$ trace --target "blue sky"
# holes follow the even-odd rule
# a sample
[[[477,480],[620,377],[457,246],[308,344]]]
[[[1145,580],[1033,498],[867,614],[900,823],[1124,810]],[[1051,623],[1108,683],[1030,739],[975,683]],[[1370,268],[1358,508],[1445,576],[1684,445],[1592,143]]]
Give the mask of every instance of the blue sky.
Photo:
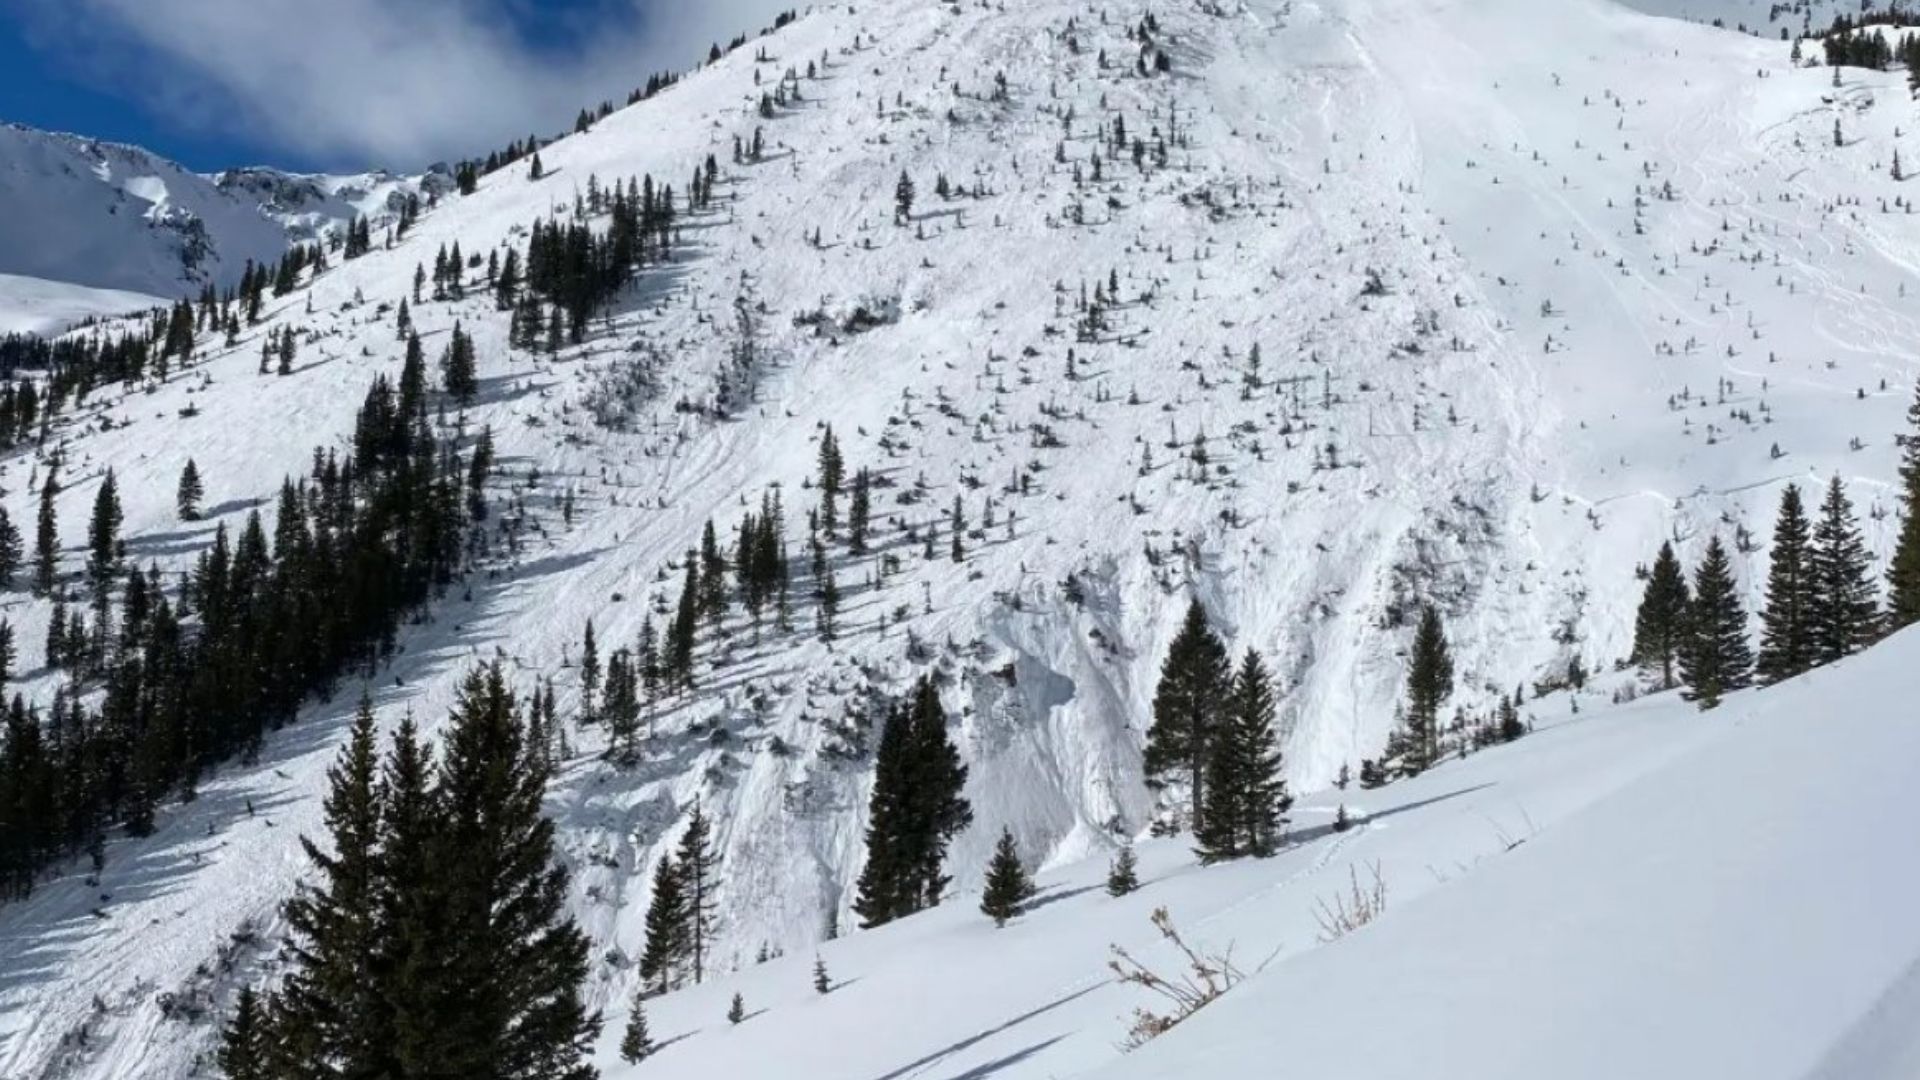
[[[0,0],[0,119],[142,145],[201,170],[261,162],[299,169],[349,171],[378,166],[407,169],[486,150],[533,131],[548,133],[568,126],[577,108],[609,97],[618,103],[653,70],[683,70],[704,56],[709,42],[763,26],[795,0]]]

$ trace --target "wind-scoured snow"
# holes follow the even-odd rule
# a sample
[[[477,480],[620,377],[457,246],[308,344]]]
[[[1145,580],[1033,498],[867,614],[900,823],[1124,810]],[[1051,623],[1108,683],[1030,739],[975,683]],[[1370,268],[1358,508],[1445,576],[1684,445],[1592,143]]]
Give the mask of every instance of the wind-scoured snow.
[[[326,445],[342,446],[367,383],[400,364],[390,305],[443,244],[482,255],[599,186],[645,173],[679,191],[709,153],[721,162],[715,210],[681,219],[683,245],[556,358],[513,351],[486,289],[412,309],[431,358],[458,321],[479,343],[484,388],[465,424],[494,430],[511,490],[540,524],[527,550],[444,599],[372,690],[386,725],[408,710],[433,730],[467,664],[502,656],[522,689],[550,676],[571,712],[581,629],[593,618],[604,656],[672,604],[684,553],[710,518],[724,536],[778,484],[797,573],[795,631],[754,637],[736,611],[725,644],[703,647],[699,693],[662,707],[637,765],[604,761],[602,732],[581,730],[551,799],[613,1044],[633,987],[649,873],[696,800],[717,820],[725,869],[719,963],[749,967],[764,945],[787,959],[741,977],[758,1019],[724,1032],[724,984],[661,1001],[656,1037],[706,1029],[646,1067],[721,1075],[999,1077],[1079,1075],[1114,1061],[1127,996],[1100,983],[1107,940],[1145,941],[1154,904],[1251,962],[1282,945],[1280,964],[1236,994],[1312,994],[1281,975],[1367,949],[1359,939],[1312,953],[1311,906],[1359,859],[1392,857],[1390,888],[1437,965],[1455,931],[1412,918],[1479,870],[1545,865],[1487,894],[1494,915],[1552,885],[1578,920],[1611,885],[1604,864],[1573,871],[1546,843],[1556,822],[1611,859],[1631,785],[1736,730],[1768,694],[1704,719],[1664,703],[1603,714],[1589,690],[1578,722],[1353,802],[1376,815],[1359,836],[1321,837],[1271,862],[1198,870],[1180,842],[1147,846],[1148,892],[1091,916],[1092,892],[1057,901],[997,936],[970,908],[987,851],[1004,824],[1062,892],[1093,884],[1108,852],[1163,811],[1142,783],[1139,753],[1158,665],[1189,598],[1200,598],[1233,650],[1258,649],[1282,677],[1287,771],[1297,790],[1317,790],[1379,748],[1393,720],[1414,604],[1437,604],[1455,649],[1462,706],[1627,652],[1641,564],[1669,537],[1690,561],[1716,531],[1735,543],[1748,600],[1757,600],[1773,506],[1784,484],[1847,479],[1876,552],[1891,547],[1894,462],[1920,343],[1920,230],[1890,164],[1917,126],[1903,73],[1793,68],[1788,44],[1588,0],[1256,0],[1156,10],[1171,72],[1135,75],[1144,0],[990,6],[883,0],[823,8],[542,152],[544,179],[513,165],[425,215],[400,245],[333,268],[153,392],[100,391],[64,426],[62,537],[76,544],[104,468],[117,470],[132,558],[177,571]],[[227,767],[145,841],[114,839],[98,886],[73,866],[1,917],[0,1076],[190,1076],[215,1027],[161,1006],[184,996],[223,1010],[239,980],[271,976],[280,902],[306,867],[294,837],[321,832],[318,797],[354,694],[345,692],[269,742],[257,767]],[[926,670],[941,675],[977,817],[952,854],[957,898],[936,914],[832,944],[826,956],[847,987],[816,1002],[804,974],[832,910],[846,928],[864,827],[872,705]],[[833,561],[843,602],[838,642],[816,640],[804,544],[818,436],[830,423],[850,468],[875,468],[877,557]],[[1855,993],[1766,1042],[1807,1058],[1857,1020],[1859,1053],[1885,1053],[1859,966]],[[756,328],[752,402],[724,420],[707,415],[745,308]],[[50,698],[56,679],[33,666],[49,609],[20,594],[7,598],[29,691]],[[1165,168],[1090,158],[1116,115],[1147,145],[1172,134]],[[256,375],[262,337],[284,325],[308,327],[294,375]],[[207,479],[210,521],[175,521],[172,485],[189,455]],[[13,520],[32,521],[36,458],[15,455],[0,476]],[[763,119],[757,105],[784,71],[825,63],[796,102]],[[1116,279],[1107,329],[1078,340],[1079,299]],[[958,494],[974,531],[963,563],[946,558],[946,515]],[[1848,759],[1798,756],[1806,785],[1845,786]],[[890,1039],[866,1049],[825,1037],[860,1011]],[[911,225],[892,224],[894,183],[904,168],[920,191]],[[969,1001],[928,988],[945,964],[976,972]],[[636,386],[617,431],[602,425],[613,384]],[[1673,849],[1665,866],[1681,888],[1701,851]],[[1853,664],[1808,681],[1840,701]],[[1323,795],[1294,816],[1308,835],[1334,805]],[[758,126],[768,150],[758,163],[730,160]],[[939,525],[935,559],[905,533]],[[1387,815],[1483,782],[1495,787]]]

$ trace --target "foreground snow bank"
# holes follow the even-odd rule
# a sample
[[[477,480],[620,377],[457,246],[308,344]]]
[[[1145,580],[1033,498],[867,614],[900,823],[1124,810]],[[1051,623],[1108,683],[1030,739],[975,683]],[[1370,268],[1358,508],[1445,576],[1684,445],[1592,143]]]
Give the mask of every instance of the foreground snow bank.
[[[1872,653],[1696,719],[1674,714],[1671,722],[1723,729],[1708,745],[1621,790],[1421,903],[1345,940],[1282,965],[1104,1076],[1249,1076],[1277,1058],[1302,1074],[1347,1077],[1841,1077],[1870,1080],[1920,1075],[1914,1008],[1920,1001],[1920,929],[1910,906],[1920,884],[1912,832],[1920,773],[1920,730],[1909,710],[1920,637],[1910,633]]]
[[[1547,720],[1530,737],[1378,791],[1325,792],[1294,808],[1296,845],[1272,860],[1197,867],[1183,839],[1141,845],[1143,889],[1120,900],[1106,896],[1099,860],[1048,873],[1036,908],[998,932],[964,894],[929,914],[827,944],[821,955],[838,987],[824,997],[811,989],[812,956],[791,956],[648,1004],[659,1053],[631,1073],[650,1077],[767,1076],[1002,1080],[1089,1075],[1115,1080],[1296,1074],[1350,1078],[1911,1077],[1916,1044],[1906,1023],[1920,986],[1920,932],[1908,905],[1920,882],[1909,830],[1920,779],[1920,730],[1902,708],[1920,638],[1909,633],[1863,656],[1771,690],[1747,693],[1704,715],[1671,696],[1572,715],[1558,698],[1536,703]],[[1177,967],[1147,921],[1163,905],[1189,939],[1232,955],[1252,976],[1217,1003],[1137,1052],[1120,1051],[1130,1010],[1159,1004],[1111,979],[1104,961],[1117,943],[1168,975]],[[1386,915],[1342,940],[1323,944],[1314,909],[1377,867],[1389,887]],[[611,1077],[629,1074],[613,1053],[626,1011],[611,1009],[601,1065]],[[753,1015],[737,1027],[722,1018],[735,991]],[[1342,801],[1361,823],[1339,834],[1328,826]]]

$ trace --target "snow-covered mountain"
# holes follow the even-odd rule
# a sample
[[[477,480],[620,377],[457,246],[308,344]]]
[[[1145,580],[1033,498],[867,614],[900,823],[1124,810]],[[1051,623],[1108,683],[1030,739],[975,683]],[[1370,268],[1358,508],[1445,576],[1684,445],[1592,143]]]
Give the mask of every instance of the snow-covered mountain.
[[[267,168],[236,169],[207,177],[141,148],[0,123],[0,203],[9,209],[0,222],[0,274],[93,290],[108,290],[171,301],[211,283],[234,285],[247,261],[275,262],[291,243],[315,241],[363,214],[377,221],[392,218],[409,193],[440,194],[452,188],[451,177],[439,171],[408,178],[380,172],[346,176],[294,174]],[[24,308],[25,284],[16,289],[0,283],[0,312]],[[77,314],[96,314],[83,303]]]
[[[575,135],[429,211],[396,247],[338,263],[165,382],[96,390],[44,448],[0,461],[7,512],[32,521],[31,478],[57,447],[67,462],[60,535],[80,538],[100,474],[117,470],[132,555],[175,572],[310,463],[314,443],[343,447],[366,385],[399,367],[392,308],[405,296],[431,355],[458,324],[478,342],[483,391],[463,422],[495,433],[510,501],[538,523],[530,545],[437,603],[372,690],[384,725],[410,712],[433,731],[471,661],[499,656],[523,688],[550,677],[571,716],[585,622],[611,650],[670,609],[686,550],[781,492],[795,564],[803,563],[820,436],[831,425],[849,467],[876,470],[875,553],[831,561],[843,599],[837,640],[820,641],[803,569],[792,632],[754,635],[738,617],[700,651],[700,690],[660,709],[637,765],[606,761],[602,731],[580,730],[550,803],[573,874],[572,911],[596,942],[590,996],[609,1013],[605,1070],[635,978],[650,871],[696,802],[716,818],[725,867],[720,966],[748,968],[764,948],[790,958],[664,1003],[655,1033],[688,1038],[644,1067],[663,1075],[917,1077],[1239,1074],[1180,1032],[1124,1061],[1115,1045],[1128,995],[1101,980],[1104,944],[1145,939],[1145,912],[1162,902],[1210,939],[1284,957],[1219,1008],[1264,1033],[1327,984],[1353,1009],[1396,954],[1422,965],[1394,994],[1422,1031],[1503,1024],[1491,1000],[1432,991],[1462,942],[1499,942],[1500,927],[1447,912],[1526,920],[1560,890],[1578,897],[1499,983],[1561,1042],[1470,1042],[1446,1075],[1688,1075],[1655,1056],[1582,1054],[1663,938],[1584,907],[1628,856],[1644,916],[1670,900],[1702,920],[1816,851],[1827,879],[1872,871],[1887,898],[1912,882],[1878,843],[1919,760],[1889,712],[1910,641],[1703,719],[1674,703],[1602,708],[1621,677],[1537,701],[1538,737],[1359,801],[1371,825],[1338,838],[1317,828],[1343,796],[1323,792],[1295,813],[1301,845],[1273,862],[1199,870],[1181,844],[1148,845],[1150,889],[1115,913],[1087,891],[1111,850],[1163,812],[1141,777],[1140,748],[1158,668],[1189,599],[1200,599],[1235,653],[1256,648],[1282,677],[1287,776],[1310,793],[1378,751],[1393,721],[1416,604],[1443,610],[1465,707],[1625,655],[1642,564],[1669,538],[1691,563],[1715,533],[1736,544],[1743,590],[1757,602],[1774,505],[1784,485],[1845,477],[1883,555],[1894,533],[1894,444],[1920,363],[1920,231],[1892,156],[1920,152],[1904,73],[1798,68],[1764,9],[1653,0],[1252,0],[977,3],[872,0],[822,7]],[[0,1076],[202,1076],[213,1025],[181,1000],[224,1009],[238,981],[271,974],[280,918],[353,695],[343,693],[164,813],[154,837],[112,840],[97,885],[73,866],[0,914]],[[0,161],[29,161],[38,210],[0,224],[4,272],[170,296],[181,269],[218,275],[395,190],[248,172],[213,183],[118,149],[6,129]],[[412,303],[416,270],[455,242],[470,256],[521,249],[536,219],[582,217],[588,192],[645,175],[679,190],[710,155],[718,162],[715,208],[681,217],[682,248],[555,354],[508,347],[509,317],[475,281],[464,299]],[[975,824],[954,847],[952,908],[826,949],[845,990],[810,1001],[801,962],[850,902],[865,822],[873,703],[936,672],[968,763]],[[1769,1031],[1726,1075],[1804,1077],[1860,1021],[1920,944],[1883,934],[1884,956],[1797,969],[1845,987],[1793,1027],[1762,975],[1738,981],[1725,1024]],[[1717,878],[1702,868],[1771,763],[1793,773],[1793,792],[1846,791],[1816,820]],[[987,852],[1003,825],[1049,870],[1058,901],[998,937],[970,910]],[[1371,859],[1390,863],[1399,930],[1312,951],[1311,903]],[[1581,929],[1625,937],[1592,994],[1549,1013],[1547,958]],[[50,700],[60,677],[33,665],[50,605],[9,594],[27,692]],[[1306,1014],[1315,1072],[1338,1072],[1353,1017]],[[172,485],[189,456],[208,479],[210,521],[176,520]],[[257,375],[265,336],[301,328],[295,372]],[[1814,707],[1842,708],[1858,741],[1810,749]],[[719,1005],[737,987],[772,1014],[726,1032]],[[1695,1068],[1728,1027],[1672,1032]],[[1714,773],[1699,823],[1683,780],[1692,764]],[[1780,917],[1831,929],[1832,893]],[[947,554],[954,499],[968,524],[962,560]],[[1353,1075],[1407,1076],[1416,1060],[1381,1059]],[[903,171],[919,192],[906,224],[894,219]],[[1858,820],[1879,823],[1832,850],[1818,842]],[[914,978],[952,969],[952,994]]]

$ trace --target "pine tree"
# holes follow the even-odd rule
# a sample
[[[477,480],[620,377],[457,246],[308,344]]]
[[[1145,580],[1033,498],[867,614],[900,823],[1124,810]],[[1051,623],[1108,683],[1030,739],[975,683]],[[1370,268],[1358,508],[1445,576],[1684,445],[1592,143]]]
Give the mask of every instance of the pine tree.
[[[980,909],[1000,927],[1020,913],[1024,905],[1035,893],[1034,885],[1022,863],[1010,829],[1003,828],[987,870]]]
[[[1277,849],[1284,810],[1291,804],[1279,775],[1280,759],[1274,727],[1275,702],[1270,679],[1256,652],[1249,650],[1234,678],[1221,727],[1208,755],[1206,810],[1194,832],[1204,863],[1248,855],[1266,857]]]
[[[1688,637],[1679,661],[1686,688],[1684,698],[1700,702],[1703,709],[1715,707],[1726,693],[1749,685],[1752,656],[1747,638],[1746,615],[1739,599],[1728,556],[1717,535],[1713,538],[1695,575]]]
[[[1401,768],[1409,775],[1415,775],[1431,767],[1438,759],[1439,709],[1453,691],[1453,666],[1438,613],[1431,605],[1425,605],[1416,631],[1408,677],[1405,726],[1407,734]]]
[[[871,476],[868,469],[862,468],[855,474],[848,512],[848,538],[849,550],[855,555],[864,555],[868,549],[868,532],[871,509]]]
[[[255,991],[249,986],[243,986],[239,992],[235,1014],[223,1033],[222,1044],[217,1055],[217,1063],[226,1080],[276,1080],[270,1065],[268,1022]]]
[[[677,986],[682,960],[687,951],[688,907],[684,881],[675,861],[670,855],[661,859],[655,870],[648,910],[645,919],[645,942],[639,972],[644,985],[651,987],[653,993],[663,993]]]
[[[1204,610],[1196,600],[1189,605],[1182,628],[1174,639],[1162,667],[1153,705],[1153,722],[1148,733],[1144,759],[1145,772],[1150,780],[1163,781],[1170,774],[1183,772],[1190,781],[1194,829],[1202,827],[1205,806],[1204,773],[1212,741],[1220,724],[1225,696],[1231,678],[1225,646],[1208,626]]]
[[[1525,735],[1527,730],[1523,721],[1521,720],[1513,698],[1503,696],[1499,707],[1497,733],[1501,742],[1512,742]]]
[[[714,931],[714,921],[717,904],[715,897],[718,887],[718,855],[712,848],[710,823],[697,805],[693,810],[675,856],[675,863],[686,901],[684,938],[695,984],[703,982],[707,949]]]
[[[1670,543],[1663,543],[1656,559],[1637,614],[1632,659],[1644,669],[1658,671],[1660,689],[1671,689],[1678,684],[1676,668],[1687,637],[1687,615],[1691,600],[1685,575]]]
[[[581,705],[581,723],[593,723],[596,717],[594,697],[599,685],[601,670],[593,623],[590,617],[586,622],[583,636],[580,665]]]
[[[36,537],[34,586],[37,592],[45,594],[52,590],[57,578],[58,538],[57,498],[60,490],[57,474],[59,464],[57,458],[49,463],[47,474],[41,485]]]
[[[3,508],[0,508],[0,588],[8,588],[12,586],[21,566],[23,553],[22,542],[19,531]]]
[[[867,927],[877,926],[937,904],[949,880],[941,871],[946,849],[952,838],[972,822],[972,809],[962,794],[968,773],[946,732],[946,718],[932,679],[924,677],[916,684],[910,705],[893,707],[882,730],[869,809],[865,861],[858,883],[854,907]]]
[[[1814,661],[1811,609],[1819,603],[1810,569],[1808,524],[1798,487],[1790,483],[1782,493],[1774,533],[1756,674],[1764,685],[1790,678],[1810,668]]]
[[[915,188],[911,178],[904,169],[898,179],[895,193],[896,215],[896,224],[901,224],[911,219],[912,210],[915,198]]]
[[[813,973],[813,985],[817,993],[824,995],[831,991],[832,985],[824,960],[817,955]]]
[[[440,963],[444,974],[423,1004],[438,1020],[423,1061],[436,1061],[437,1075],[588,1080],[595,1071],[583,1061],[601,1022],[587,1011],[579,994],[587,972],[587,939],[565,914],[567,871],[552,860],[553,824],[540,814],[548,774],[534,748],[527,745],[519,711],[497,663],[470,674],[451,721],[437,783],[442,818],[437,831],[440,917],[455,950]]]
[[[88,538],[89,546],[88,577],[96,597],[96,603],[103,603],[105,592],[110,586],[119,566],[119,532],[123,517],[113,470],[110,466],[97,493],[90,520]]]
[[[642,709],[639,665],[629,650],[621,649],[614,653],[609,664],[603,715],[608,728],[607,756],[617,757],[628,763],[637,760],[639,753],[638,741]]]
[[[1138,889],[1140,885],[1137,874],[1137,858],[1131,843],[1121,847],[1110,867],[1106,888],[1110,896],[1117,897],[1125,896]]]
[[[630,1064],[636,1064],[651,1055],[655,1048],[650,1036],[644,1008],[645,987],[634,995],[627,1024],[625,1028],[619,1050],[622,1060]]]
[[[732,996],[727,1016],[729,1023],[737,1025],[747,1017],[743,997],[737,992]]]
[[[838,524],[837,506],[843,483],[844,473],[844,463],[831,427],[827,426],[823,431],[818,454],[818,482],[821,492],[821,519],[823,531],[830,538],[836,535]]]
[[[294,965],[279,992],[276,1026],[289,1051],[313,1067],[353,1076],[373,1076],[395,1067],[390,1040],[391,1017],[375,974],[385,931],[379,919],[381,879],[380,820],[382,793],[379,785],[374,719],[370,701],[363,696],[347,745],[328,773],[329,790],[322,806],[331,852],[303,835],[301,846],[318,871],[318,881],[303,883],[283,911],[291,932],[288,953]]]
[[[1916,384],[1915,398],[1907,413],[1909,432],[1901,438],[1902,452],[1899,470],[1903,511],[1898,537],[1888,572],[1889,593],[1886,619],[1889,631],[1897,630],[1920,620],[1920,384]]]
[[[191,522],[200,520],[201,515],[200,504],[204,494],[203,483],[194,460],[190,458],[183,469],[177,486],[176,501],[178,516],[182,521]]]
[[[1812,586],[1808,614],[1814,664],[1827,664],[1863,649],[1876,638],[1879,617],[1870,570],[1870,556],[1861,537],[1843,483],[1836,475],[1831,481],[1814,531],[1808,561]]]

